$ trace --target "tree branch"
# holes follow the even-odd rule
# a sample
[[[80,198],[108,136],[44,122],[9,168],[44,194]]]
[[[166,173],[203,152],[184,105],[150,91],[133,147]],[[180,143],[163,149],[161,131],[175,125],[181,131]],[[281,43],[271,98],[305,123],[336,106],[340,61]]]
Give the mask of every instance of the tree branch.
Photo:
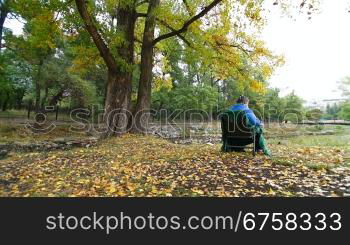
[[[117,72],[116,67],[116,62],[109,49],[98,31],[98,30],[94,23],[93,19],[88,12],[85,0],[75,0],[78,11],[84,23],[86,29],[89,33],[93,40],[100,53],[106,64],[109,70],[114,71],[112,72]]]
[[[136,13],[136,18],[141,17],[147,18],[147,14],[145,13]]]
[[[157,18],[157,22],[158,20],[162,25],[166,27],[170,30],[174,32],[176,31],[176,30],[164,21],[160,19]],[[191,43],[182,35],[181,34],[177,34],[177,36],[181,39],[190,47],[192,47]]]
[[[191,15],[192,16],[194,14],[189,5],[188,4],[187,0],[183,0],[184,6],[185,4],[186,9],[190,16]]]
[[[148,0],[144,0],[146,1],[142,1],[138,3],[137,3],[136,7],[137,5],[137,7],[149,2]]]
[[[180,34],[187,31],[188,27],[193,23],[199,19],[207,14],[210,10],[223,1],[224,0],[214,0],[212,3],[207,6],[200,12],[196,15],[191,18],[186,22],[183,24],[182,28],[160,36],[153,41],[153,45],[155,45],[159,42],[163,40]]]
[[[240,45],[238,44],[229,44],[221,43],[217,41],[215,43],[219,46],[223,46],[232,47],[236,48],[242,51],[249,57],[250,57],[250,54],[254,51],[246,49]]]
[[[170,30],[174,32],[176,32],[176,30],[167,23],[164,21],[158,18],[155,19],[160,22],[162,25],[166,27]],[[182,35],[181,34],[177,34],[177,36],[181,39],[190,47],[192,47],[191,43]],[[147,18],[147,14],[145,13],[137,13],[136,17],[142,17]]]

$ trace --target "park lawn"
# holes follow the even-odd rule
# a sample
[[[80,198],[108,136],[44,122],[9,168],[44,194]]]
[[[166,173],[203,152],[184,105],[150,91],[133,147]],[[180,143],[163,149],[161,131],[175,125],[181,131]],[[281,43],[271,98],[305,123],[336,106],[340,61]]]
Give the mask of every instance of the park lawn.
[[[20,110],[10,109],[12,110],[0,111],[0,119],[17,119],[26,120],[28,115],[28,111],[26,110]],[[58,120],[69,121],[67,122],[72,121],[70,115],[65,112],[59,111],[58,116]],[[47,112],[46,115],[47,119],[50,120],[55,121],[56,117],[56,112],[54,111],[49,111],[51,112]],[[33,111],[30,112],[30,113],[30,119],[34,121],[36,113]]]
[[[66,151],[39,152],[29,153],[12,153],[10,157],[0,161],[0,196],[50,196],[54,197],[73,196],[218,196],[303,196],[314,195],[313,190],[322,186],[327,186],[335,181],[334,177],[329,177],[329,167],[346,166],[345,148],[337,146],[328,147],[322,146],[301,146],[297,144],[271,143],[271,149],[275,156],[271,159],[261,155],[253,158],[250,153],[220,153],[220,145],[199,144],[183,145],[174,144],[166,140],[151,136],[131,135],[127,134],[119,138],[112,138],[101,141],[97,146],[89,148],[76,148]],[[335,196],[339,195],[336,188],[329,188],[326,196]],[[314,164],[317,168],[308,168]]]
[[[317,136],[305,135],[283,139],[273,139],[269,140],[270,146],[273,150],[274,157],[273,161],[276,163],[287,164],[301,164],[313,168],[330,168],[349,163],[350,161],[350,134],[337,134],[335,135],[319,135]]]
[[[24,124],[19,125],[15,123],[11,124],[7,122],[0,124],[0,143],[7,143],[11,142],[28,143],[50,141],[60,138],[64,137],[71,138],[81,138],[81,139],[89,137],[85,132],[75,132],[70,129],[71,125],[57,125],[53,130],[48,133],[44,133],[40,134],[32,132],[26,128]]]
[[[26,110],[7,110],[5,111],[0,111],[0,118],[26,118],[28,114],[28,111]]]

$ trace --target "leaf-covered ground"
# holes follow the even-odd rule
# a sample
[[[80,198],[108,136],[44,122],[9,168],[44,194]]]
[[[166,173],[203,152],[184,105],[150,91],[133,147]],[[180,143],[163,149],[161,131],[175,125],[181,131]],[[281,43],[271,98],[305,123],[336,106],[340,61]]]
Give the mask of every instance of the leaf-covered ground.
[[[197,144],[187,145],[178,145],[157,137],[145,136],[126,135],[120,138],[114,138],[103,141],[97,146],[89,148],[77,148],[67,151],[54,151],[46,153],[12,153],[10,157],[4,160],[0,160],[0,196],[343,196],[350,192],[350,170],[345,164],[345,151],[340,147],[311,147],[295,148],[281,144],[275,144],[270,147],[276,156],[270,159],[258,154],[254,159],[250,153],[220,153],[220,145]]]

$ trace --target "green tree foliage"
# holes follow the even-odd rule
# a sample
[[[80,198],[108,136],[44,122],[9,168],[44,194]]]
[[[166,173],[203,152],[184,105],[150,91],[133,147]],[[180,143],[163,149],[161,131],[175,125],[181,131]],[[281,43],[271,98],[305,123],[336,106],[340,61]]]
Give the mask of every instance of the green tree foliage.
[[[340,118],[346,120],[350,120],[350,77],[345,77],[341,82],[340,88],[343,92],[343,95],[346,97],[347,101],[339,106],[341,107],[337,109],[339,110],[338,114]]]
[[[136,57],[140,56],[140,74],[136,104],[135,114],[149,109],[151,98],[153,61],[154,57],[164,56],[168,60],[175,58],[168,53],[183,52],[181,59],[193,69],[189,69],[188,75],[196,73],[198,81],[198,74],[210,70],[210,75],[214,81],[224,80],[232,78],[238,83],[247,84],[254,92],[263,92],[265,86],[262,80],[267,80],[272,73],[275,67],[282,63],[282,59],[269,51],[258,37],[259,30],[263,27],[267,13],[264,9],[265,1],[242,0],[244,1],[229,0],[175,1],[171,0],[161,1],[154,0],[148,1],[135,0],[111,1],[88,1],[76,0],[75,3],[85,27],[108,68],[107,96],[105,106],[107,114],[111,110],[129,108],[131,84],[131,78],[135,67],[134,56],[136,50]],[[313,1],[303,1],[296,4],[299,8],[311,10]],[[117,119],[112,122],[106,120],[107,124],[122,124],[121,128],[125,128],[127,122]],[[289,1],[279,1],[281,6],[285,10],[291,5]],[[140,46],[133,41],[140,40]],[[118,90],[124,92],[118,93],[115,89],[119,86]],[[179,45],[172,45],[176,41]],[[260,77],[255,77],[257,72]],[[135,124],[140,124],[137,119]],[[306,2],[310,4],[305,7]],[[113,98],[108,96],[114,94]],[[174,46],[179,49],[174,50]],[[179,63],[177,67],[182,67]]]
[[[343,93],[344,96],[350,99],[350,77],[347,77],[343,78],[340,82],[340,87],[339,87]]]
[[[122,0],[97,1],[27,0],[12,0],[9,12],[24,23],[23,33],[16,37],[10,32],[5,33],[5,46],[1,61],[1,102],[4,107],[20,107],[24,99],[29,102],[34,101],[37,108],[60,103],[68,107],[85,107],[93,103],[98,103],[109,110],[120,109],[148,109],[150,101],[153,109],[192,109],[210,111],[226,108],[234,103],[236,98],[242,94],[251,98],[250,107],[259,112],[265,112],[268,105],[273,109],[267,115],[277,121],[283,108],[300,109],[302,103],[292,96],[280,99],[278,90],[268,90],[268,80],[276,67],[283,64],[283,58],[269,51],[260,39],[259,34],[269,13],[265,9],[266,4],[279,7],[287,12],[296,7],[306,12],[316,9],[315,0],[301,1],[278,1],[274,4],[267,1],[243,0],[207,0],[185,1],[166,0],[162,1]],[[123,116],[109,123],[121,126],[127,125]]]
[[[317,109],[314,109],[307,111],[305,115],[308,120],[317,121],[319,121],[324,113],[319,109],[315,108]]]
[[[63,94],[69,95],[68,98],[70,102],[69,108],[84,107],[88,107],[89,105],[96,104],[98,99],[96,92],[96,86],[93,82],[75,74],[69,71],[69,69],[72,65],[69,59],[65,56],[64,52],[60,54],[57,54],[49,59],[45,64],[43,70],[42,79],[46,93],[41,103],[49,105],[54,105],[58,102],[63,99]]]
[[[81,40],[73,40],[64,33],[62,28],[64,23],[62,22],[61,13],[67,6],[67,2],[58,0],[48,1],[28,0],[30,1],[19,0],[11,1],[11,9],[14,15],[24,22],[23,34],[16,36],[9,32],[5,33],[6,46],[2,56],[2,61],[7,60],[2,67],[7,83],[3,81],[1,83],[4,88],[1,95],[2,104],[6,107],[15,108],[13,104],[5,98],[9,97],[16,101],[16,107],[20,108],[23,101],[28,105],[34,102],[37,109],[43,108],[47,105],[55,105],[69,95],[65,100],[69,99],[69,107],[84,107],[102,100],[104,93],[102,88],[98,94],[96,87],[103,87],[105,80],[104,73],[90,67],[74,63],[77,59],[75,50],[79,47],[89,47],[88,38],[81,38]],[[80,67],[88,67],[82,72]],[[85,59],[88,64],[90,59]],[[11,96],[7,95],[11,92]]]
[[[30,73],[30,68],[27,63],[17,57],[12,51],[4,50],[0,56],[0,107],[3,111],[9,108],[14,108],[21,109],[23,104],[23,98],[25,94],[30,88],[31,84]]]
[[[341,110],[340,110],[339,114],[342,119],[347,120],[349,121],[350,119],[350,102],[348,102],[344,103],[341,107]]]
[[[327,103],[326,110],[325,114],[321,117],[327,120],[334,120],[338,119],[339,115],[339,112],[341,108],[340,107],[337,103],[335,103],[331,105]]]
[[[285,103],[285,107],[283,111],[282,116],[283,120],[287,121],[296,122],[301,122],[304,118],[304,113],[305,115],[303,104],[303,100],[293,92],[285,97],[284,96]]]
[[[61,39],[61,32],[54,7],[59,1],[37,1],[31,0],[27,1],[17,0],[12,2],[11,7],[13,11],[25,21],[23,32],[23,35],[15,36],[10,33],[5,38],[7,48],[13,51],[21,58],[29,64],[31,68],[31,76],[35,90],[35,106],[36,110],[39,110],[42,98],[41,93],[44,83],[42,79],[43,69],[45,62],[50,56],[54,55],[57,47],[59,47]]]
[[[166,89],[162,89],[159,91],[154,93],[153,102],[154,108],[161,109],[167,109],[171,111],[176,110],[199,110],[208,112],[212,110],[217,103],[217,99],[218,93],[215,89],[210,86],[206,85],[201,85],[195,86],[183,85],[185,86],[176,87],[175,89],[168,91]]]
[[[279,89],[268,89],[268,90],[265,96],[264,111],[265,120],[274,121],[279,121],[283,120],[282,116],[286,107],[286,100],[279,95],[280,92]]]

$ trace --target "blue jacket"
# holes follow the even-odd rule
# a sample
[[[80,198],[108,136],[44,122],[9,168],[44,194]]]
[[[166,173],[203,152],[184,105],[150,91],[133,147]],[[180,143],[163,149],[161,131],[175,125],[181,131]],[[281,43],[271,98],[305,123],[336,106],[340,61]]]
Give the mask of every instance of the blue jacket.
[[[250,124],[256,126],[262,126],[262,122],[257,118],[252,110],[247,107],[247,105],[243,104],[234,104],[230,109],[230,110],[235,111],[240,111],[238,110],[244,111],[248,119]]]

